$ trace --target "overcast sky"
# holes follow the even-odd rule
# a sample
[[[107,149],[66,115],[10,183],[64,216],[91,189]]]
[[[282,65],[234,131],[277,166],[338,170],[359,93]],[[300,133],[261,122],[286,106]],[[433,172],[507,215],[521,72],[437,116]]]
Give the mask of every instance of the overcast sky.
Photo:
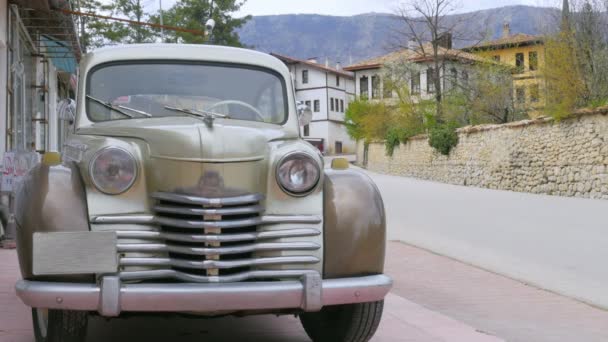
[[[248,0],[236,16],[252,15],[285,14],[310,13],[345,16],[373,12],[384,12],[391,13],[401,3],[407,2],[407,0]],[[455,0],[459,3],[458,8],[458,12],[467,12],[481,9],[485,9],[519,4],[539,6],[554,6],[562,0]],[[158,0],[147,0],[147,7],[151,8],[158,5]],[[175,2],[175,0],[162,0],[163,7],[167,8]]]

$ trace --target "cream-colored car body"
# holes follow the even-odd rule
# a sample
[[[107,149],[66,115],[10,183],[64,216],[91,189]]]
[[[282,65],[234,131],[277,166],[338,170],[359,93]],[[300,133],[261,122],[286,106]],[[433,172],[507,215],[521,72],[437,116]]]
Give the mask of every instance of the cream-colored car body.
[[[377,189],[364,174],[348,170],[324,170],[323,158],[318,150],[301,139],[294,91],[289,70],[281,61],[269,55],[249,50],[210,46],[170,45],[136,45],[96,51],[82,58],[74,130],[65,143],[62,165],[41,165],[32,170],[17,196],[16,222],[19,227],[18,238],[20,264],[24,280],[17,284],[17,293],[31,307],[97,311],[104,316],[117,316],[123,311],[176,311],[209,314],[287,310],[318,311],[322,306],[377,301],[382,300],[390,288],[391,280],[383,274],[385,239],[385,221],[382,201]],[[143,61],[174,61],[217,63],[266,69],[280,76],[286,89],[287,119],[281,124],[223,118],[215,118],[212,123],[190,115],[92,122],[86,112],[88,76],[94,68],[110,63],[137,63]],[[158,193],[172,195],[194,194],[210,202],[196,210],[208,212],[235,207],[221,204],[221,199],[249,198],[242,207],[257,207],[259,215],[242,220],[252,220],[231,244],[212,240],[233,234],[229,229],[207,228],[186,232],[162,231],[174,218],[157,209],[164,204]],[[137,176],[132,186],[123,193],[112,195],[99,191],[90,177],[90,160],[105,147],[119,148],[131,154],[137,162]],[[281,159],[294,153],[306,154],[318,164],[321,174],[317,185],[303,196],[293,196],[279,186],[276,169]],[[201,218],[179,217],[180,224],[232,223],[241,219],[238,215],[226,218],[216,214],[205,214]],[[247,260],[222,259],[221,248],[241,248]],[[191,257],[185,261],[177,255],[186,248]],[[117,260],[101,263],[108,254],[115,255]],[[239,262],[249,268],[243,271],[233,263]],[[184,239],[193,244],[173,246]],[[52,248],[51,243],[59,243],[66,248]],[[221,273],[234,268],[236,273]]]

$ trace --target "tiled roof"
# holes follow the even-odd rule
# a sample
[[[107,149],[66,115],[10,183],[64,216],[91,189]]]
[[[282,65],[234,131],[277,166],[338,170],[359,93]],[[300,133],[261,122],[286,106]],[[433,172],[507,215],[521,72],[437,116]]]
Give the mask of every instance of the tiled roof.
[[[283,61],[283,62],[291,64],[298,63],[304,64],[325,71],[337,74],[349,78],[354,78],[353,74],[347,71],[343,70],[339,70],[335,68],[328,67],[322,64],[287,56],[275,53],[269,53],[273,56]]]
[[[415,50],[404,49],[384,55],[370,59],[345,67],[344,70],[352,71],[359,70],[374,69],[382,67],[384,64],[402,59],[415,63],[418,62],[432,61],[434,58],[433,53],[433,49],[430,43],[424,45],[422,49],[419,48]],[[440,58],[445,59],[459,60],[464,62],[485,63],[497,63],[492,60],[457,49],[448,49],[441,47],[438,50],[438,54]]]
[[[520,33],[497,39],[489,41],[482,42],[470,47],[463,49],[469,51],[479,49],[488,49],[501,47],[508,46],[527,45],[532,44],[542,44],[543,40],[543,37],[538,35],[532,35]]]

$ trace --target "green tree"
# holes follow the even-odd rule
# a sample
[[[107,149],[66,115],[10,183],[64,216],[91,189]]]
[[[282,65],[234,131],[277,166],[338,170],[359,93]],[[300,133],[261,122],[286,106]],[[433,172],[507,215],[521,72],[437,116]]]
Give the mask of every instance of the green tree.
[[[83,51],[86,52],[91,49],[97,48],[106,45],[108,40],[107,37],[112,34],[112,23],[105,20],[90,16],[80,16],[78,19],[78,28],[80,31],[80,41]],[[111,5],[105,4],[97,0],[82,0],[77,2],[79,11],[85,13],[106,13],[111,10]]]
[[[211,37],[207,37],[186,32],[170,31],[165,31],[166,41],[185,43],[192,43],[196,44],[207,43],[209,38],[212,44],[241,47],[242,45],[236,30],[244,25],[252,16],[248,16],[241,18],[234,18],[232,14],[240,9],[246,0],[217,0],[213,1],[205,0],[180,0],[172,7],[163,13],[164,24],[166,25],[201,31],[205,31],[205,24],[208,19],[212,17],[216,24]],[[159,22],[159,17],[154,15],[153,22]]]
[[[112,31],[107,33],[106,38],[113,43],[131,44],[140,43],[150,43],[156,41],[158,34],[156,30],[148,26],[139,24],[127,24],[120,22],[112,22]],[[140,0],[115,0],[109,5],[112,16],[127,19],[139,23],[148,23],[151,19],[152,14],[146,11],[144,1]]]

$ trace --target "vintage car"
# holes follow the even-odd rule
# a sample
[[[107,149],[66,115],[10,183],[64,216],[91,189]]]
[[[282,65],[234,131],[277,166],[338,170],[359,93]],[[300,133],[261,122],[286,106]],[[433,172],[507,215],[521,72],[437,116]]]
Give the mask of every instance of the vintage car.
[[[206,316],[266,314],[297,314],[312,341],[368,341],[380,323],[384,298],[393,283],[383,272],[386,235],[383,203],[377,188],[366,175],[337,160],[328,168],[318,150],[300,138],[299,125],[311,118],[310,109],[296,103],[291,76],[285,64],[269,55],[249,50],[211,46],[169,45],[135,45],[97,50],[82,59],[73,127],[60,155],[47,152],[40,164],[31,170],[17,190],[14,215],[17,225],[19,263],[23,279],[16,284],[17,294],[32,310],[36,340],[55,342],[83,341],[89,316],[118,317],[123,314],[166,313]]]

